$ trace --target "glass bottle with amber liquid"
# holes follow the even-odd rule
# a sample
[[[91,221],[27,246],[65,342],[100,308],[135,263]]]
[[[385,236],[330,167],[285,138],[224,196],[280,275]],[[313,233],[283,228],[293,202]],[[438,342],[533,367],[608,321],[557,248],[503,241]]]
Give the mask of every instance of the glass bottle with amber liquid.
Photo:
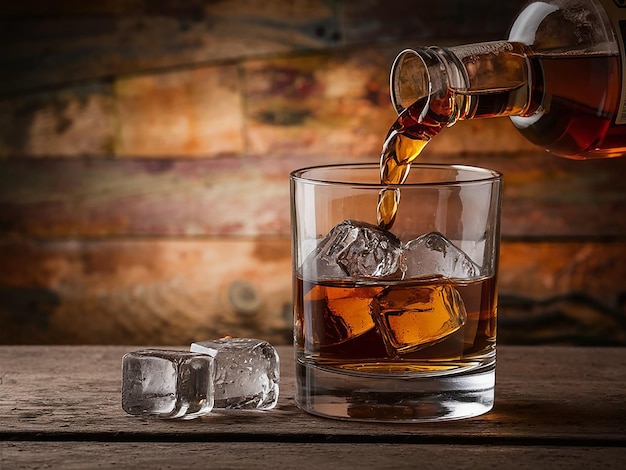
[[[528,3],[514,21],[508,40],[443,48],[435,46],[405,50],[398,55],[392,67],[390,81],[392,101],[399,115],[385,141],[381,158],[381,183],[400,184],[406,179],[412,162],[432,137],[460,120],[508,116],[526,138],[556,155],[576,159],[619,157],[626,154],[626,64],[624,42],[626,34],[626,0],[536,0]],[[378,222],[381,227],[388,228],[392,225],[399,200],[399,192],[390,190],[381,192],[378,208]]]

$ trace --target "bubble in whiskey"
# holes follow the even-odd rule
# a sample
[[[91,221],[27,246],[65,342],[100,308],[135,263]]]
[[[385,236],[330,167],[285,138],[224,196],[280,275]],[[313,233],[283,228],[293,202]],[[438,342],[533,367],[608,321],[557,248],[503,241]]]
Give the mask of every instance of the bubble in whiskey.
[[[373,299],[370,308],[371,315],[383,338],[388,354],[396,356],[416,351],[434,344],[455,332],[465,324],[467,317],[465,306],[459,292],[452,286],[448,284],[438,284],[429,286],[415,287],[392,286],[388,287]]]

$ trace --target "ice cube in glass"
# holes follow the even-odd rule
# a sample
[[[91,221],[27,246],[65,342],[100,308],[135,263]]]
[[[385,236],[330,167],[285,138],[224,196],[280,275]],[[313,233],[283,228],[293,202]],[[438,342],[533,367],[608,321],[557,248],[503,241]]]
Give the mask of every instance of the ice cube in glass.
[[[306,338],[309,347],[337,345],[368,332],[375,326],[370,313],[370,303],[372,298],[383,290],[383,287],[371,286],[366,286],[355,288],[349,285],[344,286],[338,285],[315,285],[305,294],[304,299],[310,306],[311,311],[323,312],[323,315],[312,317]]]
[[[371,314],[382,337],[389,354],[395,356],[412,352],[422,349],[442,340],[458,330],[464,325],[467,315],[463,301],[457,290],[449,284],[434,284],[422,286],[407,286],[401,285],[388,287],[373,299],[370,308]]]
[[[481,271],[480,267],[471,258],[452,243],[449,239],[437,232],[431,232],[420,236],[406,243],[403,249],[403,269],[405,269],[405,279],[412,279],[437,276],[452,279],[470,279],[478,277]]]
[[[319,279],[371,279],[391,276],[400,273],[400,257],[402,245],[399,239],[390,232],[381,229],[369,223],[350,220],[345,220],[334,227],[330,231],[324,238],[320,240],[317,247],[303,263],[303,276]]]

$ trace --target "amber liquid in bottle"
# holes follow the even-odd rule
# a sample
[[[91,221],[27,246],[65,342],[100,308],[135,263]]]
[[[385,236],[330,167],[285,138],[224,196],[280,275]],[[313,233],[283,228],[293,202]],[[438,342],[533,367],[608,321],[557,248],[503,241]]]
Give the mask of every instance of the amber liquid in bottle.
[[[542,95],[542,104],[538,116],[522,119],[513,118],[514,123],[531,142],[548,149],[555,154],[575,159],[602,158],[622,156],[626,151],[626,126],[614,123],[620,112],[619,105],[621,85],[620,61],[618,55],[599,55],[590,54],[578,56],[538,56],[531,59],[542,74],[542,80],[533,85],[533,94]],[[526,128],[519,126],[529,124]]]

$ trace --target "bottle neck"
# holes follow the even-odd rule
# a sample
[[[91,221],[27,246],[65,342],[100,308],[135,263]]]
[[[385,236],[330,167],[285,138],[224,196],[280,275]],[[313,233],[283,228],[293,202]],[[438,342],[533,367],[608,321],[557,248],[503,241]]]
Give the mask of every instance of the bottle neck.
[[[391,92],[394,105],[399,113],[424,97],[451,97],[451,110],[448,126],[459,120],[487,117],[512,116],[527,116],[532,114],[538,109],[542,97],[532,90],[541,90],[537,83],[541,76],[540,70],[535,70],[530,59],[531,53],[527,46],[520,43],[498,41],[447,48],[431,47],[403,51],[396,59],[392,67],[391,78]]]

